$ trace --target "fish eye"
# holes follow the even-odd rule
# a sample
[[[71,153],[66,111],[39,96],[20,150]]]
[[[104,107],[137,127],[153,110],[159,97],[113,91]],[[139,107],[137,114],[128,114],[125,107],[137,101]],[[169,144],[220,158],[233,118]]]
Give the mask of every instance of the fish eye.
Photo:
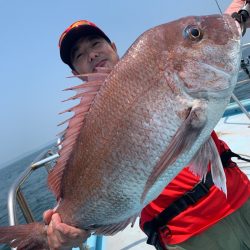
[[[202,32],[200,28],[196,26],[192,25],[191,26],[187,26],[184,30],[184,38],[187,38],[193,41],[198,41],[202,39]]]

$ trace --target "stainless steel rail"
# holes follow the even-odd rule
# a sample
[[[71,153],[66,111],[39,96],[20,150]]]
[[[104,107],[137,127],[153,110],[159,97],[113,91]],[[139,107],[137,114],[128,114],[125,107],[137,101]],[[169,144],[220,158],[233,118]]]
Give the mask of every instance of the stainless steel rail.
[[[9,190],[8,197],[7,205],[8,209],[8,213],[9,225],[13,226],[19,224],[17,216],[17,202],[23,215],[27,223],[30,223],[35,221],[34,217],[32,213],[21,190],[21,187],[33,172],[38,169],[42,167],[45,167],[48,172],[48,169],[46,165],[46,164],[50,162],[59,157],[58,153],[48,156],[50,154],[48,150],[46,150],[39,155],[30,166],[25,169],[20,176],[16,179],[12,185]],[[10,249],[14,250],[17,248],[12,248]],[[58,140],[59,144],[60,140]]]
[[[19,224],[17,216],[17,202],[19,206],[24,217],[26,222],[30,223],[35,221],[34,217],[32,213],[21,190],[21,187],[34,171],[42,167],[44,167],[48,171],[47,165],[59,157],[58,153],[51,154],[50,150],[46,150],[39,155],[33,162],[32,164],[25,169],[22,173],[15,181],[12,185],[9,191],[8,196],[8,210],[9,224],[12,226]],[[103,250],[105,244],[102,236],[92,236],[78,248],[81,250],[93,249],[96,250]],[[61,148],[60,139],[58,139],[57,144],[56,151]],[[16,248],[11,248],[12,250],[16,250]]]
[[[233,100],[237,103],[242,112],[248,117],[249,120],[250,118],[250,114],[249,113],[238,99],[233,93],[232,96]]]
[[[20,189],[22,185],[35,170],[42,167],[46,167],[45,164],[49,163],[59,157],[59,154],[57,153],[47,157],[48,151],[44,151],[43,153],[39,155],[36,159],[15,181],[12,185],[9,191],[8,198],[8,204],[9,224],[12,226],[19,224],[18,222],[16,210],[17,205],[17,201],[25,219],[28,224],[35,221],[34,217]],[[104,244],[102,236],[93,236],[86,241],[83,245],[79,246],[79,250],[87,250],[89,249],[100,250],[104,249]],[[11,248],[12,250],[16,250],[16,248]]]
[[[8,198],[8,204],[9,224],[12,225],[17,225],[18,221],[16,213],[16,201],[17,201],[27,223],[33,222],[34,218],[32,214],[20,189],[22,185],[35,170],[39,168],[44,166],[44,164],[49,162],[59,157],[57,153],[51,156],[45,158],[45,157],[48,153],[48,151],[41,153],[38,157],[37,157],[35,162],[32,164],[26,169],[24,171],[15,181],[12,185],[9,191]]]

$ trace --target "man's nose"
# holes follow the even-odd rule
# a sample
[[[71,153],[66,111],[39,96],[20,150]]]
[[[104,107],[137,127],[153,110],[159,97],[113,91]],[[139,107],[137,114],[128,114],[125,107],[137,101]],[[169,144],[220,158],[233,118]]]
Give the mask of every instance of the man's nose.
[[[98,52],[94,51],[90,51],[92,52],[89,52],[89,62],[91,62],[96,58],[99,56]]]

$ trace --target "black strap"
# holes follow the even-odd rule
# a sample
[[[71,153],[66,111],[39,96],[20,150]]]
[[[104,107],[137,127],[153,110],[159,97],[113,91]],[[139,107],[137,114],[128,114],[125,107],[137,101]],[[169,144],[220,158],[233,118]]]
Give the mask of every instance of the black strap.
[[[187,192],[181,197],[175,201],[166,208],[152,220],[144,224],[144,231],[148,236],[147,244],[153,245],[157,249],[162,249],[160,242],[159,237],[158,231],[160,230],[164,231],[168,229],[166,225],[169,221],[192,205],[196,203],[209,192],[209,190],[213,184],[211,173],[212,172],[208,172],[206,178],[205,182],[203,181],[196,184],[192,190]],[[221,160],[224,168],[230,166],[229,161],[231,161],[231,157],[236,157],[239,159],[250,162],[250,160],[246,159],[235,153],[230,150],[226,150],[221,155]]]
[[[166,226],[167,222],[185,210],[191,205],[195,204],[196,203],[203,197],[208,193],[210,188],[213,184],[213,183],[210,171],[206,177],[206,181],[204,182],[202,181],[197,184],[196,185],[192,190],[187,192],[181,197],[171,204],[152,220],[144,224],[144,230],[145,232],[148,236],[147,244],[154,245],[155,247],[155,244],[159,244],[158,234],[158,230],[166,230],[167,228]]]
[[[227,167],[228,167],[228,163],[231,159],[232,157],[236,157],[241,160],[248,162],[250,162],[250,159],[245,158],[240,156],[240,155],[233,152],[229,149],[229,150],[223,152],[220,157],[221,157],[221,160],[224,168]]]

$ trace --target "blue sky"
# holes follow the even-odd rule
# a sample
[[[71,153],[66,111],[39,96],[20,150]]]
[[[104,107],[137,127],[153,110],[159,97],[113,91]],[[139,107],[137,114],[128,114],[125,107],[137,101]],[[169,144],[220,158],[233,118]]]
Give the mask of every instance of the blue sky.
[[[37,1],[32,0],[20,1],[9,0],[0,2],[0,22],[1,26],[0,45],[0,78],[1,92],[0,103],[1,109],[0,138],[1,142],[0,151],[0,165],[22,154],[38,148],[56,138],[56,134],[63,130],[56,125],[67,117],[58,116],[59,112],[73,105],[60,102],[73,94],[60,91],[79,82],[75,79],[66,79],[70,74],[68,67],[59,60],[58,39],[62,31],[74,21],[82,19],[88,19],[96,23],[117,45],[120,57],[139,35],[146,30],[159,24],[190,15],[198,15],[211,14],[219,12],[214,0],[187,0],[177,1],[155,0],[137,1],[133,0],[121,1],[108,0],[82,1],[49,0]],[[231,0],[219,0],[222,11],[230,4]]]

